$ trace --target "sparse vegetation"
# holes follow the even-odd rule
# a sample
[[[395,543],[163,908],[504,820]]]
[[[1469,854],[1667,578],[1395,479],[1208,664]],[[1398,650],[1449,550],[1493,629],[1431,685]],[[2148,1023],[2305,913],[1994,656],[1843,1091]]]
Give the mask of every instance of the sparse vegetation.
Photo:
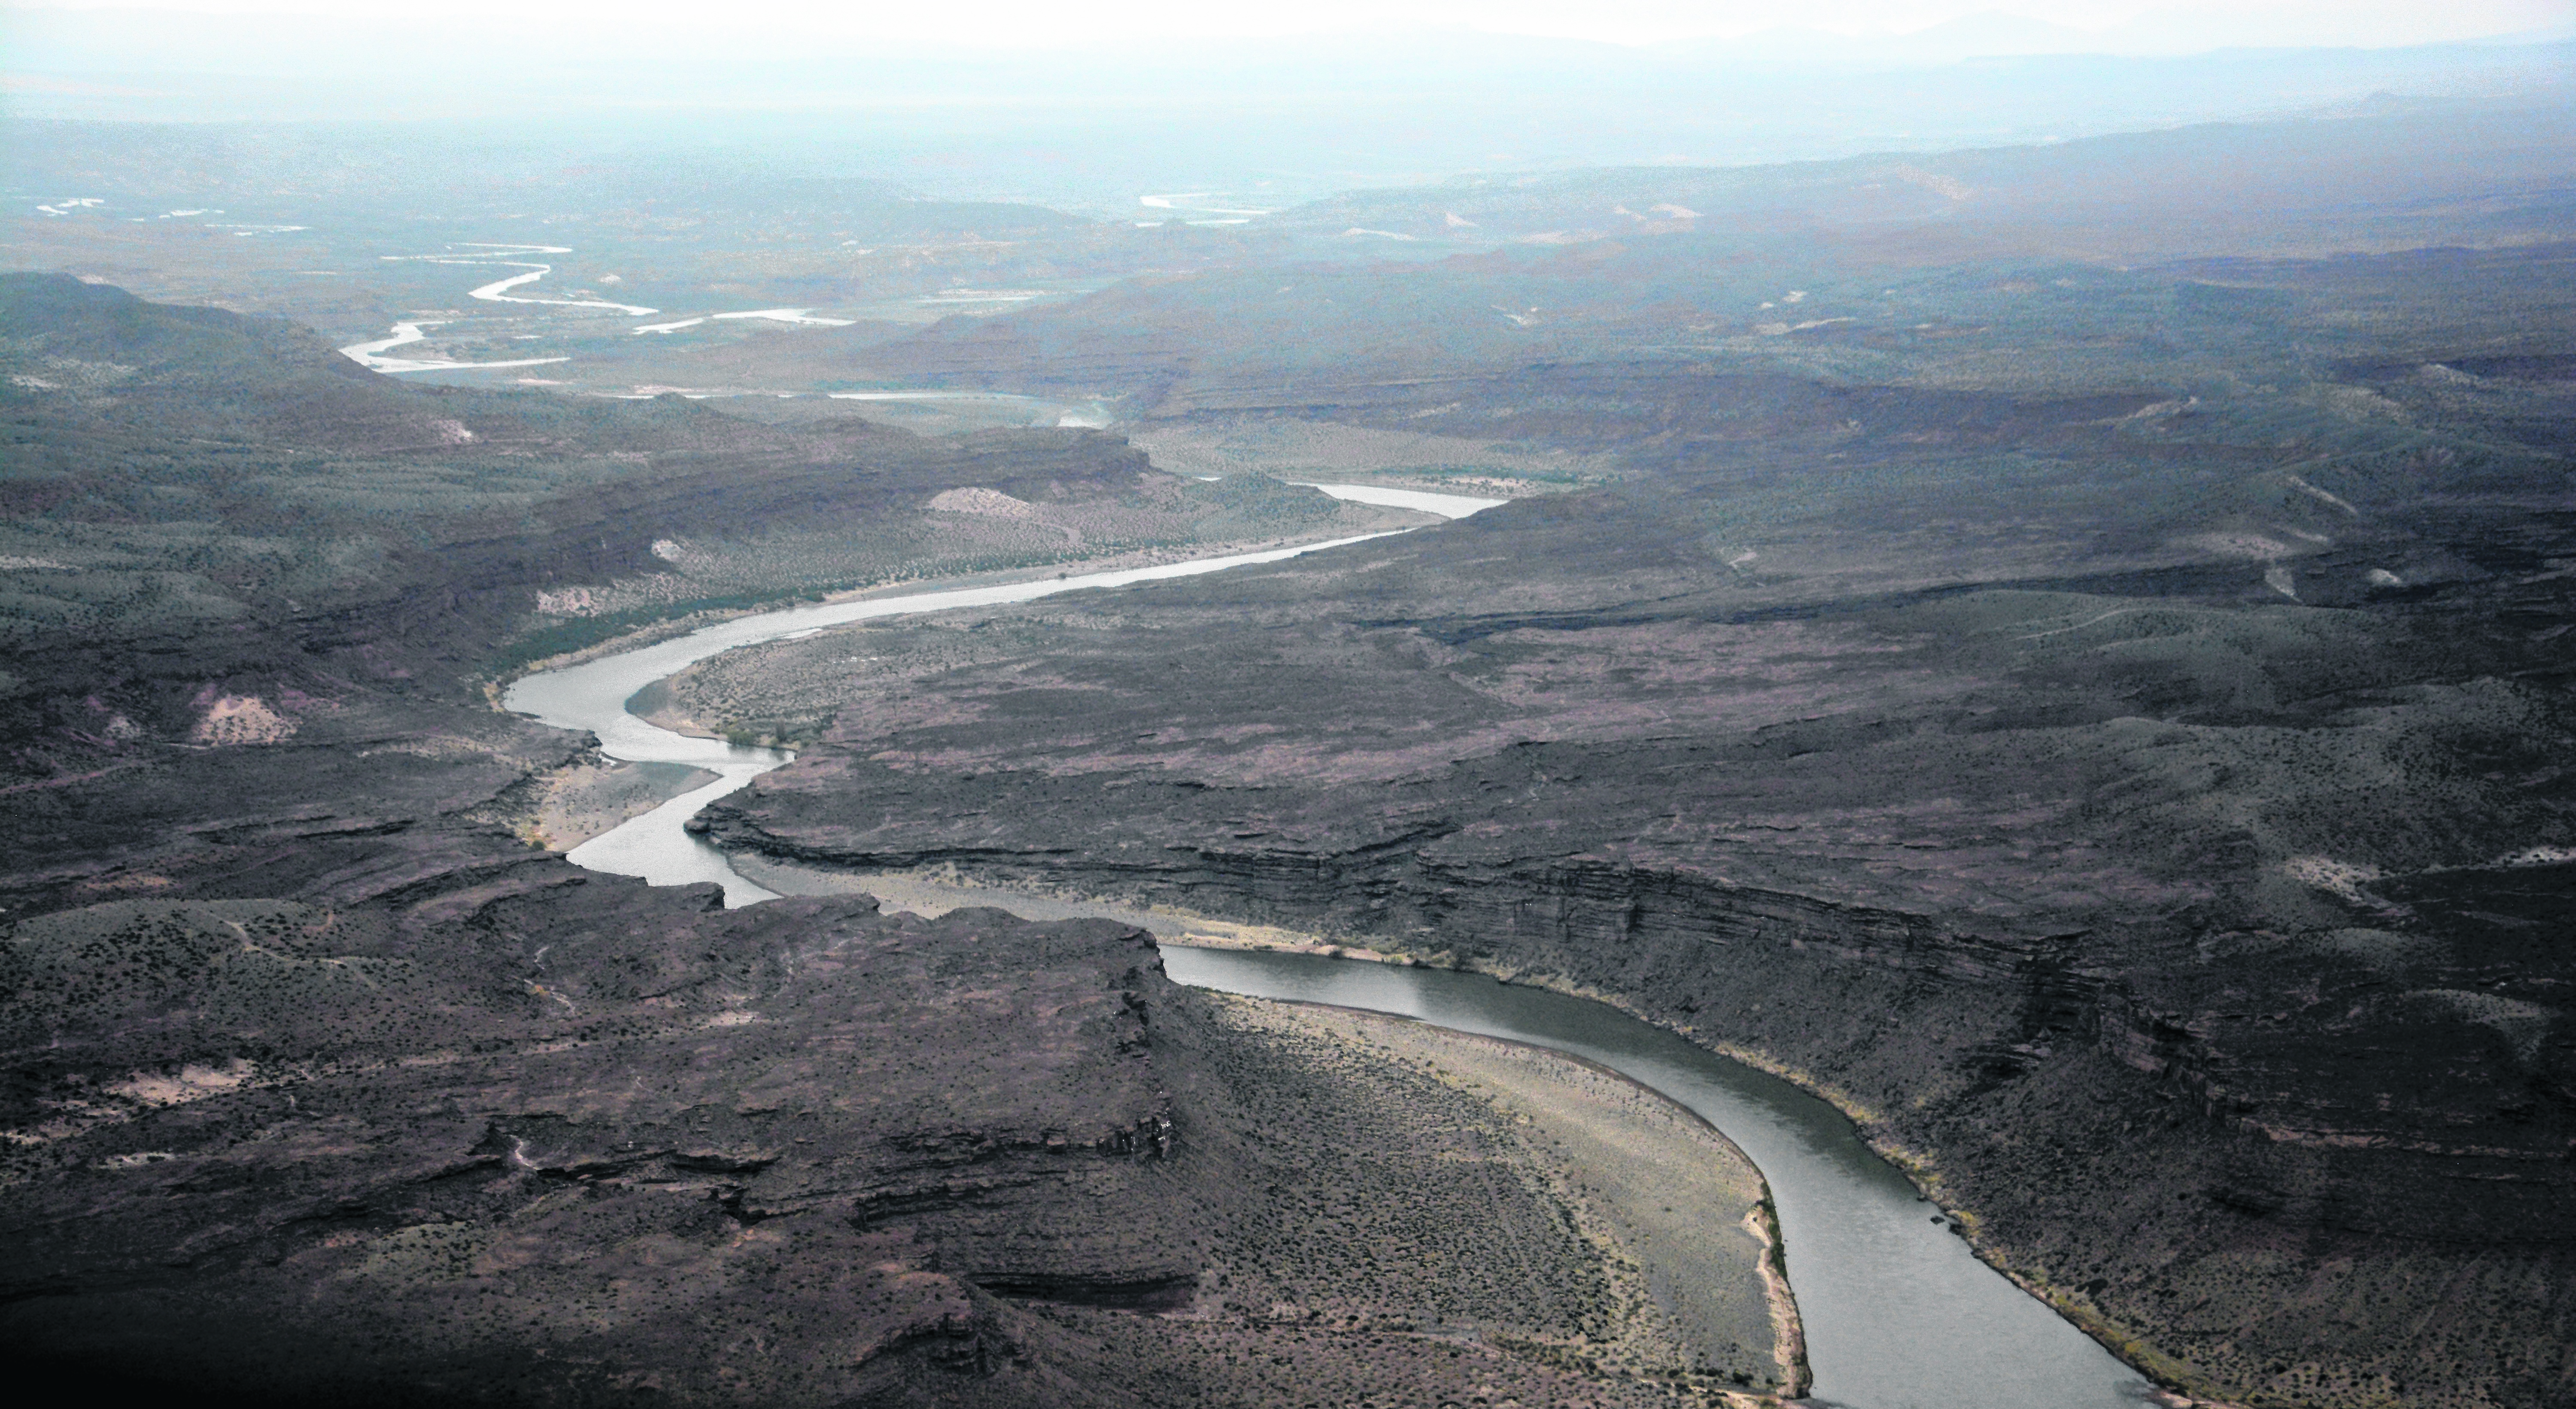
[[[923,922],[844,896],[722,911],[710,890],[648,889],[544,856],[686,785],[494,708],[496,674],[781,603],[954,575],[1041,576],[1422,523],[1281,482],[1329,473],[1523,498],[1466,522],[1267,569],[823,633],[702,662],[634,707],[800,759],[706,814],[715,841],[866,876],[901,870],[1307,932],[1375,958],[1514,974],[1589,993],[1826,1094],[1934,1197],[1944,1225],[2143,1370],[2199,1397],[2310,1409],[2538,1409],[2576,1398],[2570,894],[2576,894],[2576,518],[2565,108],[2511,98],[1967,153],[1766,168],[1589,170],[1364,192],[1223,229],[917,200],[881,184],[580,175],[461,184],[443,213],[356,199],[331,231],[164,226],[82,205],[11,225],[12,259],[311,321],[158,304],[67,274],[0,275],[0,1057],[0,1334],[77,1363],[292,1399],[830,1404],[1729,1403],[1785,1383],[1753,1293],[1757,1194],[1690,1132],[1652,1162],[1576,1150],[1583,1132],[1653,1113],[1520,1057],[1355,1019],[1283,1014],[1174,993],[1128,930],[963,910]],[[239,133],[62,128],[28,149],[127,198],[184,170],[244,205],[376,189],[382,171]],[[517,219],[581,248],[534,272],[581,300],[511,306],[425,254]],[[403,317],[429,323],[414,350],[561,370],[475,389],[400,383],[331,351]]]

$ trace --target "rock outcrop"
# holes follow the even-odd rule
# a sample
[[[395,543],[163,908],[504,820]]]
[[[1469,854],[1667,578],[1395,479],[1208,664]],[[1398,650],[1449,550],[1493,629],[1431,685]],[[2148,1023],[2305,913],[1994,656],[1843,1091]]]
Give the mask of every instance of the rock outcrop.
[[[629,807],[654,781],[595,778],[593,742],[493,710],[479,689],[545,592],[659,564],[679,521],[758,535],[805,515],[857,516],[979,483],[1061,504],[1174,499],[1115,436],[1043,430],[932,444],[851,421],[782,433],[671,401],[615,408],[404,388],[359,371],[299,330],[51,278],[0,279],[6,357],[124,358],[100,396],[0,387],[28,472],[9,484],[10,536],[129,535],[126,549],[0,556],[67,595],[17,594],[0,697],[0,1350],[110,1397],[184,1396],[192,1402],[1086,1406],[1266,1402],[1287,1382],[1332,1393],[1649,1405],[1668,1390],[1572,1353],[1600,1317],[1606,1248],[1584,1237],[1489,1101],[1355,1062],[1321,1072],[1164,980],[1147,936],[1118,924],[1029,925],[990,910],[919,922],[849,899],[721,910],[717,895],[586,874],[538,846],[544,828]],[[1266,481],[1201,490],[1196,520],[1271,539],[1345,528],[1345,505]],[[1748,1393],[1777,1377],[1749,1359],[1698,1365],[1676,1351],[1661,1368]],[[179,481],[212,522],[171,537],[144,512]],[[1287,1188],[1349,1221],[1282,1238]],[[427,408],[473,435],[387,441]],[[1452,1288],[1380,1257],[1400,1246],[1460,1273]],[[497,511],[491,467],[440,457],[505,453],[514,485]],[[1472,1195],[1424,1219],[1411,1196],[1454,1184]]]
[[[2205,1392],[2319,1404],[2547,1404],[2563,1392],[2560,1327],[2576,1300],[2576,1046],[2561,937],[2576,886],[2562,754],[2576,736],[2564,659],[2545,644],[2574,616],[2553,552],[2565,521],[2501,497],[2408,507],[2402,527],[2338,524],[2351,549],[2301,570],[2321,608],[2272,593],[2261,561],[2144,563],[2006,549],[2004,581],[1957,580],[1865,494],[1785,529],[1802,559],[1755,575],[1706,526],[1732,511],[1733,485],[1684,482],[1514,505],[1442,529],[1269,570],[1028,607],[869,640],[878,667],[847,683],[825,743],[706,814],[726,845],[863,870],[950,867],[975,879],[1263,923],[1584,990],[1834,1095],[1880,1146],[1967,1214],[1979,1248],[2159,1376]],[[2401,554],[2458,561],[2448,585],[2373,599],[2359,564]],[[754,664],[795,688],[844,644],[827,637],[768,648]],[[941,633],[973,637],[986,657],[956,666]]]
[[[568,873],[556,862],[478,885],[346,908],[276,901],[121,901],[49,913],[0,930],[9,1197],[0,1232],[0,1334],[17,1353],[109,1389],[247,1402],[1095,1405],[1276,1401],[1285,1382],[1440,1399],[1503,1389],[1527,1402],[1666,1403],[1668,1382],[1751,1390],[1776,1382],[1752,1242],[1695,1295],[1754,1308],[1727,1343],[1680,1347],[1574,1212],[1509,1113],[1435,1076],[1212,1015],[1208,999],[1164,979],[1149,935],[1102,920],[1029,925],[993,909],[882,917],[866,899],[790,900],[725,912],[713,896]]]

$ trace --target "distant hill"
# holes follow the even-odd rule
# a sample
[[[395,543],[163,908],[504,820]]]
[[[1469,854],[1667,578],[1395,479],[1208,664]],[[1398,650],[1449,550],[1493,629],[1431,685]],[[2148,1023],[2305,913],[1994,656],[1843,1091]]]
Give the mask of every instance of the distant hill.
[[[1416,190],[1357,192],[1297,209],[1280,222],[1321,236],[1365,226],[1426,244],[1569,243],[1689,232],[1743,240],[1797,234],[1870,241],[1895,254],[1912,235],[1932,254],[1964,247],[2128,259],[2220,253],[2317,253],[2435,243],[2480,243],[2576,234],[2576,110],[2561,103],[2387,104],[2326,116],[2252,123],[2216,123],[2055,143],[1857,157],[1827,162],[1709,169],[1668,165],[1460,180]]]

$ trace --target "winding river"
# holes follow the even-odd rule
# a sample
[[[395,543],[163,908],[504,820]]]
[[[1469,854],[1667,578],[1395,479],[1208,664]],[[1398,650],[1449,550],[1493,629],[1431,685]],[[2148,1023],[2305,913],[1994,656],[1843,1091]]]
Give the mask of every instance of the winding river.
[[[1409,1016],[1444,1027],[1556,1048],[1612,1068],[1694,1111],[1730,1136],[1763,1172],[1773,1192],[1820,1403],[1865,1409],[2131,1409],[2147,1400],[2150,1386],[2082,1333],[1978,1260],[1902,1174],[1868,1150],[1847,1120],[1822,1100],[1598,1003],[1469,974],[1304,956],[1164,945],[1165,968],[1177,982],[1261,997],[1324,1002]],[[1357,540],[1076,577],[828,603],[737,619],[656,645],[519,680],[504,695],[507,706],[563,728],[592,731],[611,757],[703,767],[719,778],[571,851],[575,865],[664,884],[716,882],[732,907],[777,897],[737,874],[723,853],[683,830],[692,814],[790,757],[664,731],[627,712],[625,703],[642,688],[722,651],[876,617],[1004,603],[1277,560]],[[1321,485],[1337,497],[1460,516],[1502,502],[1359,486]]]

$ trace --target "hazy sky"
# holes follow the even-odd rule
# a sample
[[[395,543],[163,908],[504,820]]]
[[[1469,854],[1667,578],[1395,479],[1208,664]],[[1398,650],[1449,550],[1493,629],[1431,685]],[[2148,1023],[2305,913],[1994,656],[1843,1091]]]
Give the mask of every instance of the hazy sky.
[[[1736,35],[1789,25],[1858,35],[1896,34],[1970,16],[2001,13],[2097,32],[2120,47],[2203,48],[2243,44],[2382,45],[2543,30],[2576,22],[2576,0],[2127,0],[1805,0],[1794,6],[1767,0],[1304,0],[1294,4],[1211,3],[1207,0],[1116,0],[1070,5],[1060,0],[978,0],[970,5],[790,0],[497,0],[298,0],[55,0],[11,9],[136,10],[320,15],[405,25],[434,14],[507,16],[553,29],[595,26],[601,37],[637,37],[639,31],[774,26],[784,33],[834,33],[979,46],[1109,42],[1149,37],[1220,37],[1448,28],[1629,43]]]

